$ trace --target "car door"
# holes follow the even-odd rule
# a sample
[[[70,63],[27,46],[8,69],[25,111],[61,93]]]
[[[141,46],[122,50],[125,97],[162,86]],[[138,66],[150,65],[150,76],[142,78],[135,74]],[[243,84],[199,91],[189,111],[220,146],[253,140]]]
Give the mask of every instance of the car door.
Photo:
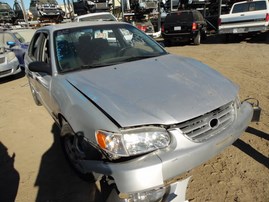
[[[28,72],[30,83],[34,89],[37,94],[39,99],[44,106],[51,114],[52,108],[52,103],[50,95],[50,90],[52,78],[52,77],[53,76],[43,72]],[[40,32],[35,35],[29,49],[28,56],[29,56],[27,60],[29,61],[28,64],[31,62],[36,61],[44,62],[48,64],[51,69],[51,65],[50,56],[51,55],[49,47],[49,34],[45,32]]]

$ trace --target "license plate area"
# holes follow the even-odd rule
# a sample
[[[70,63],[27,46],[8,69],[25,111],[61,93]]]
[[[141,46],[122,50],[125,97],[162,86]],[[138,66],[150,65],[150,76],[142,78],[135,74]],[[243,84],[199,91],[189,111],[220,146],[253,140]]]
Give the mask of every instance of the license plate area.
[[[175,26],[174,29],[174,31],[180,31],[181,30],[181,26]]]

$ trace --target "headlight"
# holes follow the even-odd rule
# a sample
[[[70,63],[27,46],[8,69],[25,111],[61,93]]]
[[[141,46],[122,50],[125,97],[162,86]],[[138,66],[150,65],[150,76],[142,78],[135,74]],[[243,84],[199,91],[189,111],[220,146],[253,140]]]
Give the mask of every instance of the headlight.
[[[122,130],[121,133],[116,133],[105,131],[100,130],[96,131],[96,138],[97,142],[101,148],[108,152],[108,153],[113,155],[113,158],[117,158],[121,156],[132,156],[144,153],[167,147],[170,142],[170,137],[166,130],[162,128],[154,127],[141,127],[143,128],[130,129],[126,130]]]

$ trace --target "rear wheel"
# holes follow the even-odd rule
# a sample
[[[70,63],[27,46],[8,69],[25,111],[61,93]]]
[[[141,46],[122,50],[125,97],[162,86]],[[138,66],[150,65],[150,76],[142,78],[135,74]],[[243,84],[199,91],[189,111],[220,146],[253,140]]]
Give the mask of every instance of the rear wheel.
[[[171,40],[165,39],[164,41],[164,45],[167,47],[171,46]]]
[[[195,36],[193,41],[194,45],[200,45],[201,41],[201,36],[200,31],[199,31],[196,36]]]

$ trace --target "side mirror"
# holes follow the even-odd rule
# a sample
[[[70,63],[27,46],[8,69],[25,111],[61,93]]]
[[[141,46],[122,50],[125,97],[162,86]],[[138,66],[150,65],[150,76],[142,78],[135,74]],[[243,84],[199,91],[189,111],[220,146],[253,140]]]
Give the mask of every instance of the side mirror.
[[[48,73],[46,74],[52,75],[52,70],[50,65],[44,62],[38,61],[33,62],[29,63],[28,68],[30,71],[35,72]]]
[[[15,46],[17,44],[13,41],[7,41],[7,45],[11,48]]]

